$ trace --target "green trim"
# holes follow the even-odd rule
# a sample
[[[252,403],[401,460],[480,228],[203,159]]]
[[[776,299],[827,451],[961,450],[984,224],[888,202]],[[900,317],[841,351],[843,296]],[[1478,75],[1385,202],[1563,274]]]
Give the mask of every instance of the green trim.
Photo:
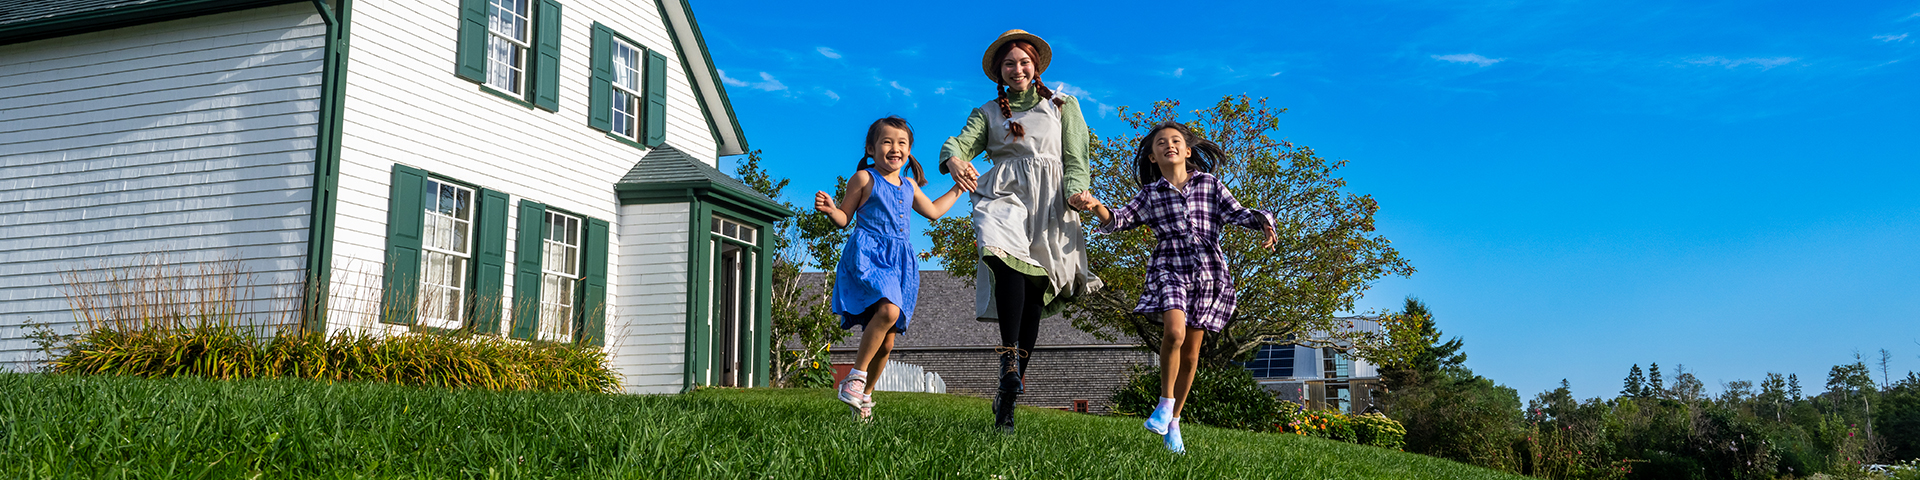
[[[389,203],[387,215],[385,255],[383,264],[382,289],[379,318],[382,323],[413,325],[417,324],[420,265],[423,253],[424,196],[425,185],[430,177],[427,171],[395,163],[391,176]]]
[[[530,97],[537,108],[551,112],[558,111],[561,44],[563,33],[562,22],[562,6],[557,0],[540,0],[535,8],[534,47],[529,50],[531,73],[527,75]]]
[[[506,252],[509,212],[511,208],[509,195],[498,190],[480,189],[479,194],[477,215],[472,227],[475,240],[471,285],[468,302],[473,305],[468,315],[469,328],[475,333],[486,334],[500,334],[504,314],[503,301],[505,297],[506,261]]]
[[[722,244],[734,245],[744,250],[743,267],[754,280],[750,283],[744,282],[738,286],[737,298],[752,302],[753,315],[742,319],[736,331],[740,336],[734,348],[738,349],[741,365],[738,373],[752,384],[740,386],[766,386],[766,372],[770,371],[766,349],[770,340],[771,325],[768,311],[771,307],[770,249],[766,247],[772,228],[772,222],[753,218],[743,212],[717,204],[707,204],[705,220],[718,216],[750,225],[760,230],[757,244],[711,234],[710,220],[700,222],[700,228],[708,233],[710,245],[714,240]],[[714,352],[708,354],[710,363],[723,369],[724,356]],[[706,267],[710,272],[714,265],[710,264]],[[716,343],[723,339],[713,338]]]
[[[463,79],[480,83],[486,83],[486,46],[488,42],[489,2],[485,0],[459,0],[459,14],[460,22],[456,37],[456,56],[455,75]]]
[[[690,227],[688,257],[689,265],[688,278],[685,355],[683,359],[685,376],[683,391],[691,391],[694,386],[704,382],[697,382],[696,378],[704,378],[705,369],[702,360],[707,357],[705,318],[710,309],[707,292],[708,274],[711,270],[710,253],[710,233],[707,227],[707,219],[711,216],[709,207],[697,200],[689,201]]]
[[[759,264],[756,269],[757,287],[755,291],[759,293],[755,300],[755,310],[758,314],[754,320],[754,342],[750,351],[754,352],[754,387],[770,387],[771,370],[772,322],[771,312],[772,304],[772,273],[773,249],[769,237],[773,233],[771,225],[763,226],[758,239],[762,244],[759,250]]]
[[[581,277],[580,298],[577,302],[576,342],[597,347],[604,347],[606,319],[608,315],[606,301],[609,252],[610,224],[604,220],[583,216],[582,249],[580,254],[581,264]]]
[[[510,338],[530,341],[536,339],[536,332],[539,320],[539,311],[541,288],[541,248],[545,235],[544,215],[548,207],[544,204],[522,198],[518,207],[518,226],[514,268],[515,278],[512,324],[509,334]]]
[[[682,10],[686,16],[713,84],[739,143],[738,147],[741,155],[749,151],[748,143],[738,118],[732,106],[724,84],[707,48],[691,7],[685,0],[681,0]],[[687,75],[691,76],[693,71],[684,49],[678,38],[678,33],[664,4],[665,0],[656,0],[656,5],[680,60]],[[689,83],[717,145],[722,143],[716,121],[698,83],[689,79]]]
[[[325,331],[331,287],[333,250],[336,227],[340,158],[343,143],[342,134],[350,35],[351,0],[338,0],[339,10],[335,11],[327,5],[326,0],[311,0],[327,27],[323,59],[321,89],[317,125],[314,173],[310,211],[306,266],[307,285],[302,299],[303,329],[310,332]]]
[[[479,89],[494,96],[507,100],[515,104],[528,109],[537,109],[536,105],[520,97],[516,97],[510,93],[500,91],[484,83],[479,85]]]
[[[650,147],[620,135],[610,132],[605,132],[606,136],[620,143],[643,151],[650,150]]]
[[[134,5],[126,5],[46,18],[24,21],[0,27],[0,45],[5,45],[94,32],[200,16],[285,4],[299,3],[303,0],[175,0],[150,2]],[[335,0],[340,2],[341,23],[345,24],[345,12],[351,9],[345,5],[351,0]],[[326,0],[310,0],[317,3]]]
[[[634,184],[616,184],[615,191],[622,205],[668,203],[692,197],[706,201],[722,202],[740,210],[752,219],[769,223],[798,214],[783,206],[754,195],[750,195],[704,181]]]

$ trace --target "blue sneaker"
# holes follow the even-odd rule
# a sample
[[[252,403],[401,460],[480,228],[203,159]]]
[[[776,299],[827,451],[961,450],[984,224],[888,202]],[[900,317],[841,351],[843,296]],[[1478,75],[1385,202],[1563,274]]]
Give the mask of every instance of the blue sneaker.
[[[1178,425],[1177,420],[1175,420],[1163,437],[1165,447],[1171,452],[1177,454],[1185,454],[1184,443]]]
[[[1167,434],[1173,420],[1171,408],[1156,408],[1147,418],[1143,425],[1146,429],[1156,434],[1163,435]]]

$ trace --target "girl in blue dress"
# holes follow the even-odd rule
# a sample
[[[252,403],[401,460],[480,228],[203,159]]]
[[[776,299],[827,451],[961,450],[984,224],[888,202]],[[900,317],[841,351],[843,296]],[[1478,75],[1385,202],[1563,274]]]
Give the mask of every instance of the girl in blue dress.
[[[891,116],[873,122],[865,139],[865,152],[854,174],[845,185],[844,196],[837,205],[827,192],[817,192],[815,209],[826,214],[841,228],[854,225],[835,272],[835,285],[830,302],[834,312],[841,316],[843,330],[860,324],[864,330],[852,371],[838,386],[838,399],[850,405],[857,420],[871,419],[873,382],[868,380],[881,375],[896,334],[906,331],[913,314],[919,290],[918,262],[909,238],[909,209],[929,219],[938,218],[948,210],[963,191],[956,185],[937,199],[931,200],[919,190],[926,183],[922,169],[911,153],[913,133],[909,124],[901,117]],[[914,181],[905,181],[900,173],[903,168],[912,168]]]

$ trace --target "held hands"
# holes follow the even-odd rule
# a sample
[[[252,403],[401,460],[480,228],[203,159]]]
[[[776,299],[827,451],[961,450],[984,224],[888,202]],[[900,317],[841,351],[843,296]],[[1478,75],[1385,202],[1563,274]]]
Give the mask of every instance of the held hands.
[[[1078,211],[1091,211],[1103,205],[1102,203],[1088,192],[1083,192],[1072,195],[1068,199],[1069,206]]]
[[[1264,229],[1265,238],[1262,244],[1262,248],[1272,250],[1277,241],[1277,234],[1273,225],[1267,225]]]
[[[977,183],[979,176],[970,161],[965,161],[955,158],[950,157],[945,160],[948,166],[948,170],[956,185],[964,191],[970,192],[976,190],[978,186]]]

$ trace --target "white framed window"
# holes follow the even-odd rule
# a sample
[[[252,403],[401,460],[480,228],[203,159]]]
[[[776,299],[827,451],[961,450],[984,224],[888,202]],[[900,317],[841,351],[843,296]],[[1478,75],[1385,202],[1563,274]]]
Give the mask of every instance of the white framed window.
[[[460,328],[466,319],[465,297],[473,249],[474,190],[468,188],[431,179],[426,182],[422,228],[422,250],[418,318],[421,325],[449,329]]]
[[[538,334],[543,341],[571,341],[574,335],[573,328],[576,306],[576,290],[581,282],[580,247],[583,236],[582,222],[579,218],[548,210],[545,214],[544,227],[546,233],[542,246],[542,276],[540,314]]]
[[[711,219],[710,232],[722,236],[750,244],[757,244],[758,229],[753,226],[717,216]]]
[[[530,0],[489,0],[489,29],[487,85],[512,94],[523,94],[526,77],[528,51],[531,43]]]
[[[612,64],[613,76],[611,98],[611,132],[629,139],[639,140],[638,130],[641,101],[643,94],[641,89],[642,75],[642,50],[616,38],[612,43]]]

